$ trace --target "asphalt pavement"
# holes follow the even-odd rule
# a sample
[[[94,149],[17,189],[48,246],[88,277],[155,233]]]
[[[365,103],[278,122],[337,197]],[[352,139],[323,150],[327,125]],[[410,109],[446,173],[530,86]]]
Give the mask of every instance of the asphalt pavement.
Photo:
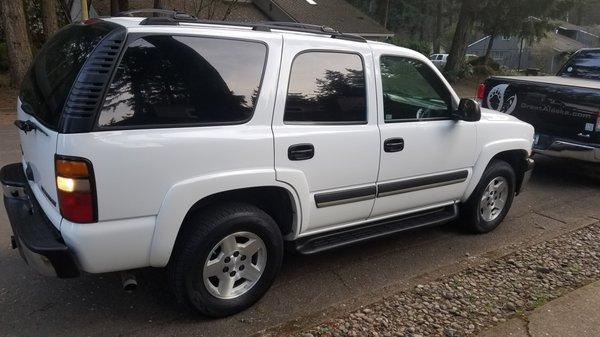
[[[276,283],[260,302],[245,312],[226,319],[209,320],[184,311],[176,306],[168,289],[165,277],[160,269],[145,269],[139,275],[140,288],[132,293],[122,292],[118,274],[88,275],[75,279],[63,280],[40,276],[26,266],[16,251],[10,248],[10,229],[3,206],[0,212],[0,336],[41,336],[45,335],[78,336],[240,336],[252,334],[277,325],[311,324],[332,315],[355,308],[410,285],[422,278],[436,278],[505,253],[522,246],[548,239],[597,221],[600,217],[600,167],[581,163],[537,157],[537,165],[528,190],[516,198],[511,211],[501,226],[492,233],[476,236],[463,233],[449,226],[420,230],[336,251],[307,257],[288,254]],[[0,166],[19,160],[17,133],[13,126],[0,124]]]

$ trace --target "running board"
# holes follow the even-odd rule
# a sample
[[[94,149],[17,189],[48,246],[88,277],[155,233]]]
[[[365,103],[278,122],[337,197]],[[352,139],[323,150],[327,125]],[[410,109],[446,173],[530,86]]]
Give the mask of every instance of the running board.
[[[390,235],[396,233],[413,229],[438,225],[452,221],[458,217],[458,206],[454,204],[448,206],[377,221],[356,227],[346,228],[339,230],[300,238],[291,243],[294,250],[305,255],[313,254],[328,250],[345,246]]]

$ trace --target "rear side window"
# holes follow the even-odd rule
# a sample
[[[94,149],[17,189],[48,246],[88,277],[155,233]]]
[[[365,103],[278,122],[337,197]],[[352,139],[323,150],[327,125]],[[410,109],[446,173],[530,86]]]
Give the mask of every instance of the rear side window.
[[[579,52],[572,57],[562,69],[558,75],[568,77],[574,77],[588,79],[600,80],[600,50],[585,50]]]
[[[99,127],[162,127],[188,125],[206,125],[243,123],[251,118],[257,101],[267,50],[266,46],[262,43],[233,40],[182,36],[154,35],[140,38],[130,44],[124,54],[109,88],[98,121]]]
[[[23,110],[37,118],[42,123],[53,130],[57,129],[58,123],[65,101],[76,78],[86,59],[100,41],[118,25],[100,21],[92,24],[80,24],[70,25],[61,30],[41,48],[23,81],[20,94]]]
[[[293,62],[291,70],[284,116],[284,121],[290,123],[356,124],[367,123],[365,74],[361,57],[356,54],[328,52],[306,52],[297,56]]]

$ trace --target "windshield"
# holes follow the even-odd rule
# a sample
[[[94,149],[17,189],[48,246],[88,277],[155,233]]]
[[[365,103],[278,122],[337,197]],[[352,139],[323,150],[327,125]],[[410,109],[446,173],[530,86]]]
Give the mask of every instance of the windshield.
[[[600,48],[595,50],[583,50],[573,55],[572,57],[559,72],[557,76],[569,77],[573,77],[587,79],[600,80]]]
[[[54,131],[57,127],[59,119],[64,103],[74,81],[88,56],[99,42],[118,25],[102,21],[97,21],[90,24],[75,24],[67,26],[54,35],[40,50],[22,83],[20,95],[23,110],[27,113],[32,115],[42,123]]]

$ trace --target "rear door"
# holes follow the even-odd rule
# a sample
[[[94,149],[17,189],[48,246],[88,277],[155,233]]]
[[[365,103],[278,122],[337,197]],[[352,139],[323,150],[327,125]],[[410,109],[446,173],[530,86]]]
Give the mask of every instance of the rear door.
[[[284,41],[285,51],[282,60],[273,128],[275,139],[275,164],[277,179],[294,187],[302,199],[302,223],[301,234],[329,229],[333,226],[348,226],[366,219],[371,211],[375,196],[375,184],[379,162],[379,132],[376,120],[376,109],[373,67],[369,45],[331,39],[318,38],[308,39],[302,36],[286,36]]]

